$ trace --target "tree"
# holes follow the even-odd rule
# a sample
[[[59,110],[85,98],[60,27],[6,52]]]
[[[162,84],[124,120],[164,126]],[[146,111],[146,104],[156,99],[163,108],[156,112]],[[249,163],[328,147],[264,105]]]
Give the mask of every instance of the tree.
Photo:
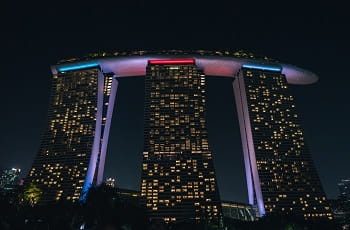
[[[36,204],[37,204],[41,197],[43,193],[42,189],[39,187],[33,184],[28,184],[30,185],[25,186],[23,190],[19,193],[19,201],[24,204],[28,204],[32,207]]]

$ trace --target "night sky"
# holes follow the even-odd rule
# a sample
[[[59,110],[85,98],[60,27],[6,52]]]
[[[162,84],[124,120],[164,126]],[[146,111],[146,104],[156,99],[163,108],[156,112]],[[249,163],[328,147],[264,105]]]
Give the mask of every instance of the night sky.
[[[1,52],[0,99],[1,105],[0,122],[0,167],[19,167],[24,170],[23,177],[27,174],[39,146],[41,136],[45,128],[51,83],[50,65],[54,64],[60,59],[79,56],[96,51],[151,49],[242,49],[259,55],[263,55],[313,71],[319,75],[320,81],[314,85],[290,87],[296,99],[297,107],[302,119],[306,140],[310,148],[328,198],[334,198],[338,195],[337,182],[342,178],[350,177],[349,117],[350,111],[349,94],[350,76],[349,71],[350,37],[348,33],[350,26],[347,7],[331,1],[324,5],[321,1],[299,4],[295,1],[281,1],[277,4],[269,4],[265,1],[254,2],[250,1],[241,2],[237,1],[201,1],[196,4],[177,1],[164,1],[160,3],[150,3],[129,0],[122,3],[114,0],[114,4],[97,1],[92,4],[86,1],[78,4],[78,1],[48,1],[36,5],[33,1],[12,1],[2,6],[1,21]],[[247,202],[242,150],[231,82],[227,78],[208,78],[208,90],[207,116],[210,144],[214,153],[214,161],[222,199]],[[144,79],[140,77],[131,77],[120,80],[110,139],[105,175],[116,177],[118,186],[126,188],[138,189],[143,141],[143,109]]]

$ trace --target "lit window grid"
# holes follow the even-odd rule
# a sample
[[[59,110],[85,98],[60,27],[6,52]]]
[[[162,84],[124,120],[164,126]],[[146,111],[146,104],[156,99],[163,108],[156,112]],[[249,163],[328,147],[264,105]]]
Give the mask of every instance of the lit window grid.
[[[246,88],[250,119],[251,123],[258,169],[265,206],[265,211],[270,212],[301,213],[306,217],[323,216],[332,217],[329,215],[329,208],[326,199],[310,154],[305,143],[303,132],[300,126],[300,120],[295,108],[294,99],[290,94],[285,76],[279,73],[254,70],[243,70]]]
[[[51,94],[51,99],[48,117],[49,121],[48,129],[42,139],[40,149],[29,174],[28,181],[39,185],[43,187],[45,191],[43,201],[66,199],[75,201],[79,198],[86,174],[92,149],[96,121],[98,78],[98,68],[81,71],[72,71],[61,73],[54,75],[53,80]],[[102,130],[104,127],[106,114],[112,79],[112,74],[105,74],[104,85],[104,100],[102,124]]]
[[[145,142],[142,172],[141,196],[146,207],[150,210],[151,216],[162,219],[167,222],[192,217],[197,220],[207,217],[212,218],[218,218],[221,213],[221,209],[211,152],[209,148],[207,131],[205,123],[205,75],[193,65],[185,66],[148,66],[145,84],[146,91],[145,100]]]

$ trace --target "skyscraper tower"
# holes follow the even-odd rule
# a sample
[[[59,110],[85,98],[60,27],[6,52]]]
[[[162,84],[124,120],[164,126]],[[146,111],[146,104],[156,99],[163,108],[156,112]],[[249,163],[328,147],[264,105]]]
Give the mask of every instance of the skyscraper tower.
[[[40,148],[25,183],[33,183],[43,188],[44,192],[41,202],[64,199],[71,200],[84,199],[89,186],[102,182],[110,126],[118,83],[117,79],[122,77],[139,76],[146,77],[144,148],[143,157],[141,189],[142,200],[152,218],[168,221],[191,219],[214,219],[221,216],[218,191],[205,122],[205,76],[219,76],[232,78],[243,148],[249,203],[257,206],[261,216],[270,213],[290,213],[304,216],[305,218],[324,217],[332,218],[327,201],[305,140],[299,116],[292,96],[288,88],[289,84],[302,85],[315,83],[319,78],[310,71],[245,52],[190,50],[166,50],[162,51],[105,52],[92,54],[86,57],[65,60],[52,67],[53,78],[47,128],[43,136]]]
[[[205,218],[218,221],[221,215],[221,207],[211,151],[209,146],[205,115],[205,75],[195,64],[193,58],[183,60],[152,60],[148,62],[145,83],[145,109],[144,146],[141,183],[141,195],[142,203],[146,206],[151,218],[167,222],[172,221],[201,220]]]
[[[325,194],[319,179],[308,148],[306,144],[300,120],[296,108],[293,97],[290,93],[285,75],[281,73],[281,68],[277,66],[252,65],[246,64],[239,71],[233,83],[242,139],[248,189],[249,202],[257,205],[261,215],[268,213],[292,213],[298,215],[302,215],[306,218],[321,217],[331,217]]]
[[[72,67],[60,68],[53,75],[47,131],[43,134],[41,145],[25,183],[34,183],[42,186],[44,194],[40,201],[41,202],[64,199],[65,200],[76,200],[97,180],[102,181],[102,175],[106,150],[102,142],[107,142],[109,127],[105,130],[105,124],[107,121],[108,102],[111,94],[111,88],[113,80],[113,75],[103,73],[97,63],[88,65],[79,65]]]

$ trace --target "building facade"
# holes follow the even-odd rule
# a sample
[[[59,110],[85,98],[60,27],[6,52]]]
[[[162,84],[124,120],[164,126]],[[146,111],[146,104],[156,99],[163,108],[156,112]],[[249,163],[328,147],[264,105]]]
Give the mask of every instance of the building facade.
[[[293,97],[290,93],[285,75],[281,73],[281,67],[274,66],[243,65],[241,69],[237,74],[233,83],[237,108],[239,115],[248,188],[249,202],[257,204],[260,214],[271,213],[281,213],[302,215],[306,218],[321,217],[331,218],[331,212],[306,143],[299,116],[297,112]]]
[[[220,201],[211,151],[209,146],[205,115],[205,75],[195,64],[194,58],[186,60],[150,60],[147,69],[145,83],[144,148],[141,181],[141,198],[148,211],[151,218],[167,222],[172,221],[178,221],[210,219],[219,219],[221,214]]]
[[[59,72],[53,76],[50,102],[50,106],[48,114],[48,126],[46,131],[42,138],[40,148],[25,183],[31,183],[40,185],[44,192],[41,202],[53,201],[62,199],[67,200],[78,200],[90,185],[102,180],[103,166],[98,165],[104,163],[105,150],[102,143],[109,136],[105,127],[107,120],[108,103],[113,79],[113,75],[103,73],[98,65],[92,65],[81,68],[61,68]]]
[[[69,59],[60,62],[52,67],[53,78],[47,128],[43,136],[39,150],[26,181],[42,187],[44,191],[43,202],[63,199],[72,200],[83,199],[90,185],[102,183],[109,132],[118,83],[117,78],[133,76],[146,76],[145,119],[145,131],[141,188],[141,200],[148,209],[151,216],[168,221],[189,218],[199,219],[220,216],[219,196],[205,122],[205,77],[214,76],[228,77],[232,79],[241,133],[248,191],[249,203],[258,207],[260,216],[270,213],[293,213],[307,218],[326,217],[331,218],[326,198],[308,149],[293,98],[288,88],[289,84],[303,85],[317,83],[318,77],[311,72],[291,65],[280,63],[266,57],[257,57],[250,53],[225,51],[193,51],[172,50],[155,52],[147,51],[105,53],[92,54],[86,57]]]

